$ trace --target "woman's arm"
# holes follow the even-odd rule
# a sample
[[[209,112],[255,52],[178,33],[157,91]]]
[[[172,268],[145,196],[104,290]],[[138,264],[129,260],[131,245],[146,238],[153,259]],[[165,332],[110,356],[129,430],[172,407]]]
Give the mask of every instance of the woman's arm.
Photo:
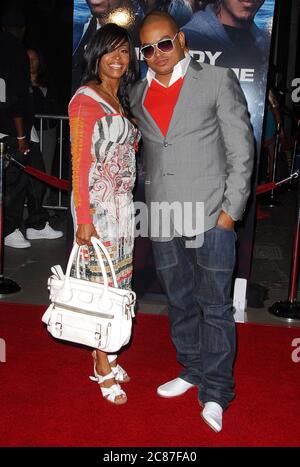
[[[76,238],[78,245],[90,244],[90,237],[98,235],[92,222],[92,216],[90,212],[90,205],[88,181],[89,177],[89,172],[92,160],[92,137],[96,121],[105,115],[100,105],[94,100],[88,96],[81,94],[77,94],[71,101],[69,107],[72,165],[72,175],[73,195],[78,227]]]

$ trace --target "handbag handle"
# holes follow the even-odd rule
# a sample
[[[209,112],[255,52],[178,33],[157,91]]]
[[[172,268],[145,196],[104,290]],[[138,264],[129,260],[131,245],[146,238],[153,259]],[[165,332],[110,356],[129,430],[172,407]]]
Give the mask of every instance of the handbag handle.
[[[100,251],[98,252],[98,247],[101,250],[109,266],[112,278],[114,288],[118,288],[118,286],[114,267],[108,251],[104,245],[99,239],[95,237],[91,237],[91,241],[96,252],[96,253],[100,254],[96,256],[101,257],[101,253]]]
[[[103,297],[101,301],[103,306],[110,307],[111,303],[108,297],[108,279],[104,263],[101,252],[102,252],[104,256],[108,263],[110,269],[114,287],[116,288],[118,287],[114,267],[109,254],[106,248],[99,239],[95,237],[91,237],[91,241],[93,246],[96,253],[97,258],[100,265],[104,286]],[[67,267],[65,276],[64,283],[59,293],[60,300],[66,301],[70,300],[72,296],[72,292],[70,282],[70,276],[71,270],[74,260],[76,261],[76,274],[79,278],[79,263],[80,251],[82,247],[75,243],[74,243],[69,259]]]
[[[103,243],[96,237],[91,237],[91,241],[94,249],[96,253],[98,259],[103,257],[102,256],[102,252],[109,266],[111,274],[113,285],[116,288],[118,288],[116,276],[114,267],[111,259],[109,253]],[[79,266],[80,264],[80,247],[79,249],[76,258],[76,267],[75,269],[77,278],[80,278]],[[102,274],[103,276],[103,272],[101,269]]]
[[[80,255],[80,251],[82,247],[75,242],[72,249],[68,262],[65,276],[63,285],[59,292],[59,296],[61,300],[65,301],[69,301],[72,296],[72,291],[70,283],[70,278],[71,268],[75,259],[77,265],[77,259]],[[96,254],[100,265],[101,271],[103,278],[104,288],[103,295],[107,297],[108,289],[108,280],[107,275],[102,257],[100,252],[98,248],[95,248]]]

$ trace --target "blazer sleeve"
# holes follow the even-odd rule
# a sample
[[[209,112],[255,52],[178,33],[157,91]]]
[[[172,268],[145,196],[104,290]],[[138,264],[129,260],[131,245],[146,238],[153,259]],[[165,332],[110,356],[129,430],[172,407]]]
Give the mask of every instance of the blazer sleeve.
[[[227,179],[226,177],[224,196],[222,205],[222,209],[231,216],[233,220],[240,220],[245,209],[247,200],[249,196],[254,157],[254,139],[245,97],[235,73],[230,69],[226,69],[219,90],[217,101],[217,116],[225,147]]]
[[[72,170],[72,176],[73,196],[77,220],[77,224],[92,223],[92,216],[90,211],[89,190],[89,172],[92,161],[92,137],[96,121],[105,115],[104,111],[99,104],[93,99],[83,94],[78,94],[74,96],[69,105],[70,132],[71,140]]]

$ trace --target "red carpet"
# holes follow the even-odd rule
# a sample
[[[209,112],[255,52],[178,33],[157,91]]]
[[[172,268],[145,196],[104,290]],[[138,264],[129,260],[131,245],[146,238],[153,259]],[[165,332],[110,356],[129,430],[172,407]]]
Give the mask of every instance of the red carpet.
[[[238,326],[238,354],[235,370],[237,385],[237,397],[224,416],[223,432],[216,434],[201,421],[196,388],[178,399],[163,399],[156,396],[156,386],[176,376],[179,368],[175,360],[175,353],[170,341],[167,317],[139,314],[136,321],[133,343],[120,359],[132,377],[132,381],[126,385],[128,403],[121,407],[116,407],[103,400],[96,384],[89,381],[92,365],[89,350],[55,341],[47,332],[40,320],[44,307],[0,303],[0,337],[6,341],[6,363],[0,363],[1,380],[0,395],[1,416],[0,429],[0,446],[160,446],[168,447],[203,446],[300,446],[300,363],[292,363],[291,354],[294,349],[291,345],[293,339],[300,336],[300,329],[253,325],[247,324]]]

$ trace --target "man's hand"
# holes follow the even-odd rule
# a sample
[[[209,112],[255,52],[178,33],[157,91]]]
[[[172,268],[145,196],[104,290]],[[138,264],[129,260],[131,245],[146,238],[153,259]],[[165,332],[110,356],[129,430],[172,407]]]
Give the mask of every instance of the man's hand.
[[[91,240],[91,236],[95,237],[99,238],[99,237],[95,228],[93,224],[92,223],[88,224],[80,224],[77,229],[76,236],[76,241],[79,246],[87,245],[91,246],[92,245]]]
[[[235,222],[231,217],[231,216],[223,211],[221,211],[217,222],[217,226],[221,227],[221,228],[229,230],[233,230],[234,228]]]
[[[14,123],[15,126],[18,144],[18,150],[22,153],[27,155],[30,151],[30,147],[27,141],[24,129],[24,124],[23,117],[13,117]]]

